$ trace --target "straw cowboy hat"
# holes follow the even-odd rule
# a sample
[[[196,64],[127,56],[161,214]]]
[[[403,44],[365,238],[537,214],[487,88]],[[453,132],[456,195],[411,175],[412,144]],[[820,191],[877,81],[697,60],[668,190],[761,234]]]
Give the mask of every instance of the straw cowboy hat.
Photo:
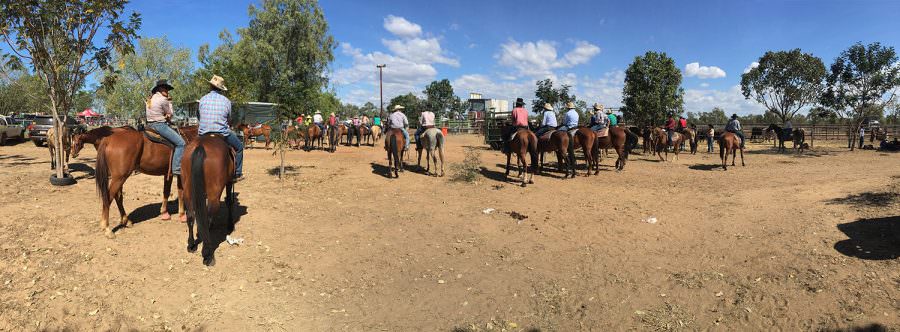
[[[164,88],[168,91],[174,90],[174,87],[169,84],[168,84],[166,79],[162,79],[157,81],[156,85],[154,87],[151,91],[151,93],[156,93],[160,87]]]
[[[606,109],[605,112],[607,114],[611,114],[613,113],[611,109]]]
[[[593,106],[593,109],[596,110],[603,110],[603,105],[599,103],[595,103]]]
[[[224,84],[224,79],[220,76],[216,75],[212,75],[214,76],[208,82],[214,87],[218,89],[223,91],[227,91],[227,89]]]
[[[317,110],[313,113],[316,114],[320,114],[322,113],[318,110]]]
[[[549,103],[545,103],[543,106],[544,109],[546,110],[553,111],[553,108],[551,104]]]
[[[576,108],[575,104],[572,102],[567,102],[566,104],[566,108],[568,109],[572,109]]]
[[[336,114],[334,112],[330,112],[330,115],[333,116]]]
[[[395,105],[392,110],[395,111],[397,111],[405,109],[405,107],[401,105]]]

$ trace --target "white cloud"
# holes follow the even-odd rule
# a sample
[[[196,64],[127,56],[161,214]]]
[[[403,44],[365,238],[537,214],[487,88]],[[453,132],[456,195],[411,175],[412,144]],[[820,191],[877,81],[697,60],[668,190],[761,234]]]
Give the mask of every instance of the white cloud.
[[[383,25],[386,30],[399,37],[410,38],[416,37],[422,34],[422,29],[420,25],[411,22],[402,17],[392,16],[394,15],[389,15],[384,19],[384,23]]]
[[[598,102],[608,106],[618,107],[621,103],[622,88],[624,83],[624,72],[620,70],[605,73],[601,78],[580,77],[573,73],[567,73],[559,76],[554,74],[546,77],[531,79],[511,79],[500,76],[494,78],[481,74],[475,74],[463,75],[451,82],[457,94],[464,96],[471,92],[481,93],[487,98],[509,100],[511,106],[516,97],[522,97],[529,106],[534,94],[535,80],[546,78],[553,80],[555,85],[560,84],[568,84],[572,86],[571,92],[580,99],[592,104]]]
[[[521,43],[511,40],[500,45],[500,52],[494,56],[500,65],[513,68],[517,74],[530,77],[550,75],[554,69],[570,68],[588,62],[595,56],[600,53],[600,48],[585,41],[578,41],[574,49],[565,54],[562,58],[558,58],[555,43],[548,41],[540,40],[536,42],[525,42]]]
[[[705,83],[701,83],[700,86],[701,87],[706,88],[710,86],[709,84],[704,82]]]
[[[726,77],[726,72],[719,67],[711,66],[702,66],[697,62],[687,64],[684,71],[687,77],[697,77],[703,79],[710,79],[721,78]]]
[[[460,29],[460,28],[459,24],[455,23],[453,23],[449,26],[449,30],[454,31],[456,31]]]
[[[727,114],[737,113],[741,115],[754,114],[758,114],[765,111],[763,107],[754,101],[745,99],[741,92],[741,88],[738,84],[726,90],[708,89],[686,89],[684,95],[685,111],[696,112],[708,112],[714,107],[720,107],[724,109]]]
[[[382,42],[392,53],[416,63],[438,63],[445,64],[459,68],[459,60],[450,58],[443,55],[443,51],[438,40],[434,38],[420,39],[422,38],[412,38],[414,39],[392,40],[382,40]]]
[[[758,67],[760,65],[759,63],[754,61],[745,68],[743,72],[744,74],[749,73],[751,69]]]

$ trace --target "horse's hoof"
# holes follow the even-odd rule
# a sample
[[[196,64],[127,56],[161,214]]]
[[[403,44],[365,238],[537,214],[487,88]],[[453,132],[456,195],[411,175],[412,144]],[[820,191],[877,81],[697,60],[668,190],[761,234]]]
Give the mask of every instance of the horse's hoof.
[[[188,244],[187,247],[187,252],[192,253],[196,252],[198,246],[195,244]]]
[[[167,212],[165,212],[160,215],[161,220],[167,221],[171,219],[171,215]]]
[[[183,223],[186,223],[187,222],[187,218],[186,214],[181,214],[179,218],[179,221]]]
[[[115,234],[113,232],[111,228],[108,228],[104,230],[104,235],[109,239],[113,239],[115,238]]]
[[[127,218],[126,217],[123,224],[127,227],[129,228],[133,226],[134,222]]]
[[[208,257],[204,257],[203,260],[203,264],[206,266],[210,266],[210,267],[215,265],[215,258],[212,256]]]

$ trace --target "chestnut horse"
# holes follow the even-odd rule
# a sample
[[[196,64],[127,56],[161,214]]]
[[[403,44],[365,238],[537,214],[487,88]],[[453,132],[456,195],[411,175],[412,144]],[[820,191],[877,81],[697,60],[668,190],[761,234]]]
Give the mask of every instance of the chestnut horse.
[[[404,165],[402,157],[405,152],[404,145],[405,147],[405,141],[401,129],[394,128],[389,130],[386,134],[387,136],[385,140],[385,147],[389,164],[388,167],[389,168],[388,177],[391,177],[391,173],[393,172],[393,177],[399,178],[399,172],[404,172]]]
[[[732,154],[732,166],[735,166],[736,150],[740,150],[742,166],[745,166],[743,152],[743,148],[741,148],[740,139],[733,133],[729,132],[725,132],[720,135],[719,141],[718,141],[720,149],[720,157],[722,161],[723,170],[727,170],[727,158],[729,153]]]
[[[537,143],[537,148],[540,155],[540,160],[538,164],[537,174],[542,174],[544,161],[544,156],[546,152],[555,152],[557,159],[557,166],[560,172],[564,172],[564,178],[575,177],[575,168],[574,151],[570,151],[570,138],[567,132],[559,130],[554,130],[539,137]]]
[[[170,194],[172,181],[171,164],[173,150],[166,145],[152,142],[141,131],[133,130],[123,130],[115,132],[103,139],[98,149],[95,171],[96,188],[101,199],[101,215],[100,228],[108,238],[114,237],[113,229],[109,227],[109,210],[112,200],[116,201],[121,218],[120,226],[130,226],[132,222],[128,219],[124,209],[122,188],[128,177],[136,172],[154,176],[163,176],[164,181],[163,200],[160,209],[161,219],[168,221],[171,217],[167,210],[168,198]],[[193,141],[196,137],[196,126],[179,129],[180,133],[187,143]],[[181,219],[186,219],[182,210]]]
[[[180,196],[183,200],[188,213],[187,224],[188,229],[187,252],[195,252],[199,243],[203,243],[201,253],[204,265],[211,266],[215,265],[214,251],[215,245],[211,239],[210,232],[213,221],[218,212],[221,203],[220,198],[224,189],[227,212],[226,232],[230,234],[234,229],[234,221],[232,212],[235,202],[233,178],[235,167],[233,153],[231,148],[220,135],[204,135],[185,146],[185,158],[182,158],[181,165],[184,171]],[[197,240],[194,239],[193,225],[196,220],[197,226]]]
[[[361,125],[353,129],[354,136],[356,137],[356,146],[359,147],[361,143],[363,138],[365,138],[365,144],[368,144],[369,138],[371,136],[371,132],[364,126]],[[350,140],[350,138],[347,139]]]
[[[324,134],[319,126],[312,123],[306,130],[306,134],[304,137],[305,145],[304,150],[309,151],[316,146],[316,140],[321,149],[323,145]]]
[[[373,141],[373,145],[374,147],[374,142],[378,140],[382,137],[382,131],[383,133],[382,127],[377,125],[374,125],[370,127],[371,135]]]
[[[521,186],[525,188],[527,183],[533,184],[533,178],[534,172],[538,166],[538,140],[535,134],[530,130],[523,128],[517,129],[513,135],[514,127],[510,126],[503,126],[501,129],[501,134],[504,139],[514,135],[511,140],[505,142],[506,148],[504,152],[507,155],[506,170],[505,174],[508,178],[510,171],[510,164],[511,154],[515,152],[517,159],[518,176],[521,180]],[[525,157],[526,154],[530,154],[531,167],[531,171],[529,172],[528,162]]]
[[[62,135],[61,133],[63,147],[56,147],[57,126],[53,125],[46,133],[47,137],[48,148],[51,158],[51,170],[56,170],[56,149],[63,149],[65,159],[62,162],[62,166],[64,170],[68,168],[69,156],[70,158],[71,136],[68,126],[63,126]]]
[[[673,133],[671,142],[668,142],[668,135],[666,131],[659,127],[655,127],[652,135],[656,153],[659,157],[661,161],[668,161],[668,147],[671,146],[675,155],[674,161],[678,159],[679,152],[681,144],[684,142],[684,136],[677,132]],[[663,152],[665,153],[665,157],[663,157]]]
[[[629,155],[631,151],[637,144],[639,137],[628,129],[619,127],[610,127],[606,137],[597,137],[595,145],[594,157],[595,161],[595,175],[599,173],[599,165],[602,159],[600,153],[600,149],[607,149],[611,148],[615,150],[617,154],[617,159],[615,165],[617,171],[623,171]]]
[[[581,148],[584,153],[586,164],[586,172],[585,176],[591,176],[591,169],[598,169],[598,159],[595,157],[594,152],[597,139],[597,134],[589,128],[585,127],[578,127],[571,141],[571,152],[574,156],[574,150]],[[573,156],[573,162],[575,159]]]
[[[111,135],[116,132],[124,130],[136,130],[131,127],[115,127],[103,126],[91,130],[81,134],[74,135],[72,141],[70,152],[73,158],[77,158],[85,143],[89,143],[93,145],[96,151],[98,150],[101,143],[102,143],[103,139]]]
[[[265,137],[265,148],[268,149],[271,141],[271,126],[264,124],[257,128],[254,128],[242,123],[237,126],[237,130],[242,131],[243,135],[244,142],[244,146],[251,147],[256,137],[261,135]]]

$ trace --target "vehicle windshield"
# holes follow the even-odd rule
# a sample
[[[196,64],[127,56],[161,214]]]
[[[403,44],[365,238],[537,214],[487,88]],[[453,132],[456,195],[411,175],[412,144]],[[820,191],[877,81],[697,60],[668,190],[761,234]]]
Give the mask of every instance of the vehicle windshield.
[[[52,117],[35,117],[34,119],[34,123],[37,125],[52,125],[54,122]]]

